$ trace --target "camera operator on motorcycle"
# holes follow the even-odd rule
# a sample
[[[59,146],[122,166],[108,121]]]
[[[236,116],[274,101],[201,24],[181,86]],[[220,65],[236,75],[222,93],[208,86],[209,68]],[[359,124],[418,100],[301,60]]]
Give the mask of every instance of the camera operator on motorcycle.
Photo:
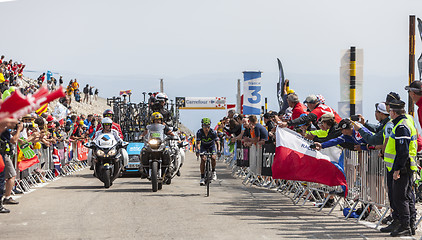
[[[151,106],[151,110],[153,113],[158,112],[163,116],[163,123],[170,127],[173,125],[172,120],[171,112],[166,108],[166,106],[168,98],[166,94],[164,93],[158,93],[155,97],[155,101]]]
[[[217,175],[215,171],[216,163],[217,151],[220,156],[220,142],[216,132],[210,128],[211,122],[210,118],[203,118],[201,122],[202,124],[202,128],[198,130],[196,135],[197,147],[199,150],[197,153],[197,157],[201,153],[213,153],[211,160],[212,172],[212,180],[217,180]],[[200,184],[201,186],[205,185],[205,181],[204,177],[205,171],[205,164],[206,156],[202,154],[201,158],[200,169],[201,175]],[[217,149],[215,145],[215,144],[217,144]]]
[[[124,139],[121,129],[120,125],[119,124],[112,121],[112,124],[111,129],[116,130],[118,133],[120,138],[123,139]],[[113,118],[114,114],[112,110],[110,109],[108,109],[103,112],[103,118],[109,118],[111,121]],[[102,124],[98,124],[97,127],[96,132],[97,132],[103,129],[103,128]]]

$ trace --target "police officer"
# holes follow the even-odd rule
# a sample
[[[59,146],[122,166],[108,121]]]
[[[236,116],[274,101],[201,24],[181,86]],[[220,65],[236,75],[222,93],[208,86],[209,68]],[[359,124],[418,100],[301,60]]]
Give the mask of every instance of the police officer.
[[[391,205],[397,217],[389,227],[391,231],[390,236],[397,236],[404,235],[408,236],[412,235],[415,228],[412,215],[415,209],[411,209],[414,204],[413,200],[412,179],[413,171],[417,170],[415,159],[417,151],[417,131],[413,124],[413,122],[406,117],[404,108],[405,104],[403,101],[395,99],[388,103],[390,107],[389,113],[394,126],[385,148],[384,159],[388,171],[387,176],[387,182],[391,180],[391,188],[388,190],[391,191]]]

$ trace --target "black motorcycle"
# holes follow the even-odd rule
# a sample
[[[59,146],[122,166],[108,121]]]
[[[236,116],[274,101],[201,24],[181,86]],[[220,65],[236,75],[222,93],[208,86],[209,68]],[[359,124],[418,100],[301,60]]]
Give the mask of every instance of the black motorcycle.
[[[160,124],[152,124],[147,126],[148,134],[146,137],[145,145],[141,153],[141,173],[145,176],[150,180],[152,184],[152,188],[153,192],[155,192],[162,189],[163,182],[164,183],[170,184],[171,179],[174,175],[174,167],[170,168],[172,161],[171,154],[172,152],[168,145],[167,141],[173,138],[165,137],[164,132],[164,125]]]
[[[103,133],[91,142],[84,144],[85,147],[92,149],[92,156],[94,168],[94,175],[104,183],[104,187],[108,188],[112,185],[114,180],[119,176],[122,169],[124,165],[123,161],[125,154],[127,157],[126,146],[129,144],[126,142],[118,142],[114,137],[112,133]]]

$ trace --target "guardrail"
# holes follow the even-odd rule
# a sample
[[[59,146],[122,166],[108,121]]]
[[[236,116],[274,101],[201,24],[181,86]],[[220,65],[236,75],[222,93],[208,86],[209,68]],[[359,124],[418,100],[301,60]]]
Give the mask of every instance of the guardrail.
[[[316,183],[276,179],[272,179],[272,173],[271,169],[274,158],[276,146],[274,144],[254,145],[250,147],[246,147],[236,144],[236,150],[229,154],[226,148],[224,152],[226,153],[223,159],[232,170],[232,174],[243,179],[243,183],[274,190],[290,197],[295,205],[301,204],[302,207],[307,203],[313,201],[315,206],[319,207],[318,211],[322,211],[325,206],[330,205],[328,214],[331,214],[336,207],[340,205],[340,211],[349,208],[353,210],[344,213],[346,219],[354,218],[358,222],[369,215],[369,211],[374,211],[376,214],[376,223],[375,228],[377,228],[390,209],[387,196],[386,171],[383,159],[378,156],[380,150],[357,151],[343,150],[344,156],[344,170],[349,190],[347,196],[344,196],[344,192],[340,186],[332,187]],[[358,214],[351,214],[356,210],[359,203],[361,204],[360,210]],[[422,219],[421,217],[416,224],[419,224]],[[229,147],[226,141],[225,148]],[[327,204],[329,200],[332,204]]]
[[[81,141],[72,143],[72,150],[65,146],[65,144],[61,144],[57,147],[51,147],[34,150],[38,157],[39,163],[36,164],[22,171],[19,171],[17,159],[17,153],[15,155],[14,161],[17,175],[15,182],[16,189],[24,193],[28,193],[35,187],[39,186],[44,183],[54,181],[60,177],[70,175],[87,167],[86,148],[83,146]],[[53,156],[53,151],[56,148],[57,159],[54,163]]]

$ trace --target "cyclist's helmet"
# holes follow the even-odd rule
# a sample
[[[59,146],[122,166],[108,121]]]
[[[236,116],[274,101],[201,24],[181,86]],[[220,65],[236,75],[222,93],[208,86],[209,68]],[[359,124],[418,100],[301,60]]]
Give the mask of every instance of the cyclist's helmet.
[[[162,101],[166,102],[168,99],[167,95],[164,93],[158,93],[156,96],[157,101]]]
[[[104,118],[107,117],[112,118],[114,114],[112,110],[110,109],[108,109],[103,112],[103,116]]]
[[[201,122],[203,126],[204,125],[211,125],[211,120],[208,118],[203,118]]]
[[[162,122],[163,118],[163,115],[159,112],[154,112],[151,116],[151,122],[154,122],[154,120],[161,120]]]
[[[106,125],[110,125],[110,127],[113,123],[113,122],[110,118],[106,117],[105,116],[102,120],[102,122],[101,122],[103,126],[103,129]]]

